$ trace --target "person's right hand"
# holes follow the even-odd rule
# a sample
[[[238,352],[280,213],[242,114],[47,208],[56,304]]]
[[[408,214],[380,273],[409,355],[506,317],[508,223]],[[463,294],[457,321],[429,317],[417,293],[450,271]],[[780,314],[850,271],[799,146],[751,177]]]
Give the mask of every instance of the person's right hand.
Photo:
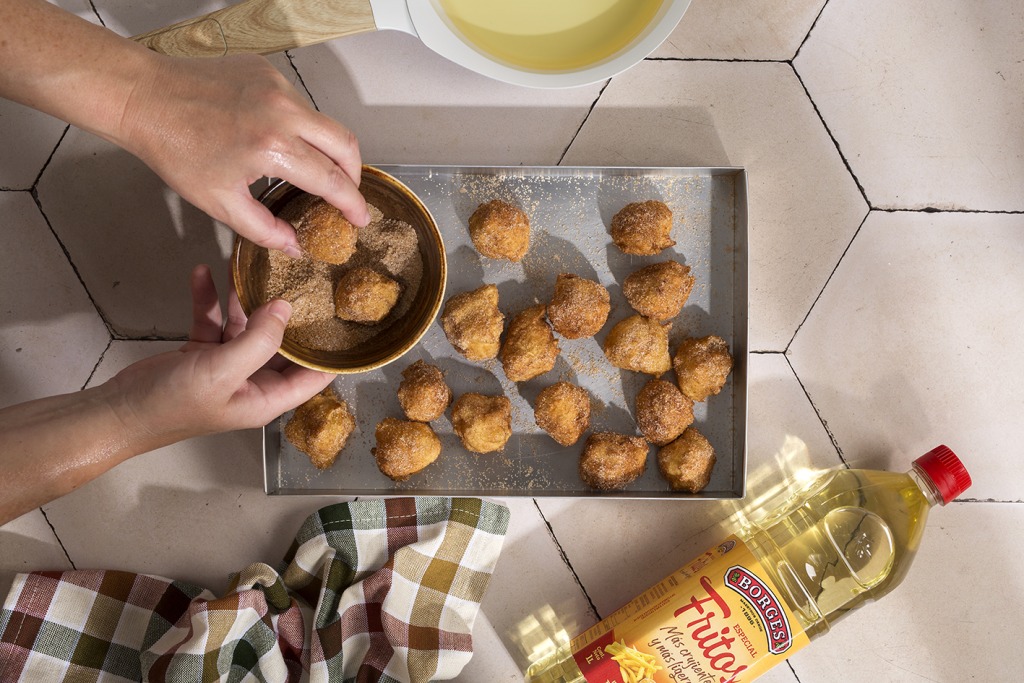
[[[183,198],[257,244],[285,252],[294,257],[301,255],[293,228],[251,197],[248,186],[263,176],[282,178],[336,206],[358,228],[369,223],[368,206],[358,190],[362,160],[355,135],[341,124],[313,109],[267,59],[254,55],[188,59],[153,54],[154,76],[135,87],[125,106],[117,141],[147,164]]]

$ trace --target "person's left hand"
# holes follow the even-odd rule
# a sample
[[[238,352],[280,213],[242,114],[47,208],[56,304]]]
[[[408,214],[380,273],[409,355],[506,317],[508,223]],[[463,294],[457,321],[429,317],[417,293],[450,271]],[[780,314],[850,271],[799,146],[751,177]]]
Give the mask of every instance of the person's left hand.
[[[262,426],[311,397],[329,385],[335,376],[301,367],[277,355],[291,311],[290,304],[282,300],[274,300],[254,311],[247,321],[235,294],[229,296],[228,317],[224,321],[209,267],[202,265],[193,270],[190,283],[193,303],[193,318],[188,341],[179,350],[158,355],[131,365],[110,380],[121,399],[120,413],[130,415],[129,419],[146,432],[145,439],[162,444],[204,434]]]

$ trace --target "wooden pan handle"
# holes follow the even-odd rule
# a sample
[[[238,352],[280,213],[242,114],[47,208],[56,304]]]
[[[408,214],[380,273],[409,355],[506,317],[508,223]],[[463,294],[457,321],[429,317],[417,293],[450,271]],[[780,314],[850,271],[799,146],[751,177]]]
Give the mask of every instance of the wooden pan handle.
[[[169,55],[193,57],[211,57],[242,53],[269,54],[325,41],[347,35],[376,30],[369,0],[244,0],[240,3],[131,38],[157,52]]]

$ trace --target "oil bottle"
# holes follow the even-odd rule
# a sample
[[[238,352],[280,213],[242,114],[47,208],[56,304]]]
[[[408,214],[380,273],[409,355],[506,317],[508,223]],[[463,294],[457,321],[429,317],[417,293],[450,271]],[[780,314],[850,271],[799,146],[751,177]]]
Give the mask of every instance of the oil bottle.
[[[827,472],[762,520],[746,526],[528,669],[526,679],[532,683],[748,683],[794,653],[857,607],[887,594],[903,580],[918,548],[930,507],[952,501],[972,484],[966,468],[950,449],[941,445],[917,459],[906,474],[846,468]]]

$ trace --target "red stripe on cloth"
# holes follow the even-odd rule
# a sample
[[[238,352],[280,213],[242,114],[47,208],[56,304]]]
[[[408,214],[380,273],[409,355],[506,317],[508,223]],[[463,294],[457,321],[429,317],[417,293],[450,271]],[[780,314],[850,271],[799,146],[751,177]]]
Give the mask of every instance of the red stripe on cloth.
[[[392,557],[397,550],[418,541],[418,518],[415,499],[409,498],[385,499],[385,507],[387,515],[387,548],[388,558]]]
[[[369,647],[361,663],[356,676],[357,681],[363,681],[374,682],[378,681],[394,655],[394,650],[383,633],[371,633]]]
[[[0,681],[15,681],[19,679],[56,591],[62,572],[37,572],[26,576],[8,624],[0,636]]]
[[[414,649],[427,650],[434,649],[467,652],[472,652],[472,634],[445,631],[438,628],[412,626],[383,611],[381,617],[384,632],[388,635],[391,641]]]

